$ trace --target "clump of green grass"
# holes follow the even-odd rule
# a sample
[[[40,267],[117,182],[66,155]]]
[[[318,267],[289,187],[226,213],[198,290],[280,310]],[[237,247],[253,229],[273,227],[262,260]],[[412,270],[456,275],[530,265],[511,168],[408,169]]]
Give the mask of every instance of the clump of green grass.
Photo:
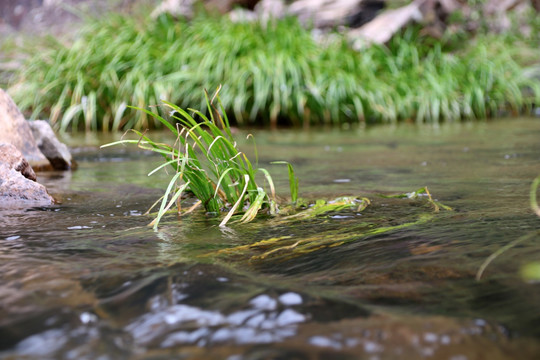
[[[140,147],[160,154],[165,158],[165,162],[154,170],[149,175],[165,167],[172,166],[175,172],[161,200],[161,205],[156,217],[152,224],[156,230],[162,216],[175,204],[181,213],[181,195],[189,190],[195,196],[208,212],[216,214],[227,213],[219,225],[225,226],[235,213],[243,212],[243,216],[237,221],[244,223],[252,221],[262,209],[272,214],[277,214],[276,196],[272,177],[266,169],[254,167],[246,155],[239,150],[231,132],[229,121],[224,112],[222,117],[219,110],[224,110],[216,92],[213,98],[205,97],[209,117],[197,110],[189,109],[190,113],[169,102],[164,102],[165,107],[170,109],[173,118],[178,121],[177,128],[158,114],[145,109],[138,109],[161,123],[177,136],[177,141],[173,146],[155,142],[141,132],[133,130],[139,136],[139,140],[123,140],[103,146],[123,144],[136,144]],[[298,182],[291,164],[284,162],[277,162],[288,164],[291,193],[291,199],[294,204],[298,196]],[[264,175],[269,188],[269,192],[258,185],[255,177],[260,171]],[[214,99],[220,106],[214,106]],[[192,208],[185,212],[190,212]]]
[[[270,22],[267,27],[257,23],[233,23],[228,18],[200,15],[190,22],[179,21],[163,16],[156,20],[118,15],[87,23],[71,47],[56,42],[36,51],[23,68],[14,77],[9,92],[21,108],[35,118],[48,117],[58,130],[83,129],[87,131],[158,128],[164,126],[158,119],[140,111],[133,111],[125,105],[132,104],[140,108],[161,103],[162,98],[180,107],[205,108],[198,94],[200,89],[224,84],[222,103],[225,111],[240,125],[276,125],[280,120],[289,125],[304,126],[315,124],[340,124],[344,122],[395,122],[401,120],[424,122],[453,121],[461,119],[493,117],[503,114],[525,112],[540,101],[540,81],[527,76],[524,68],[517,63],[512,45],[502,37],[481,35],[457,48],[448,49],[443,42],[420,42],[416,31],[408,31],[392,40],[387,46],[372,46],[359,52],[352,49],[343,37],[326,45],[320,44],[293,18]]]

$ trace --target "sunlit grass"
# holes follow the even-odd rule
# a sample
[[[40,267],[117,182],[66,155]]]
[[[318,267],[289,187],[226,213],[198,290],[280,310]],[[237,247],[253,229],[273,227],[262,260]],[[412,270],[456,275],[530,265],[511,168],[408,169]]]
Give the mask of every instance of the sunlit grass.
[[[225,111],[239,125],[276,125],[280,122],[298,126],[314,124],[340,124],[344,122],[394,122],[402,120],[432,122],[491,117],[525,112],[540,101],[540,85],[515,60],[515,51],[504,37],[484,35],[450,52],[442,43],[435,42],[428,45],[418,41],[415,31],[409,31],[393,40],[388,46],[372,46],[360,52],[352,50],[341,37],[327,45],[316,44],[309,31],[301,27],[294,18],[269,23],[266,27],[256,23],[234,24],[225,17],[217,18],[201,15],[188,23],[163,16],[156,21],[119,15],[112,15],[104,19],[94,21],[85,26],[72,46],[67,47],[57,42],[37,51],[14,78],[9,91],[20,107],[34,118],[49,118],[57,130],[82,129],[89,131],[158,128],[163,126],[160,121],[144,112],[134,111],[126,105],[142,108],[159,104],[164,100],[184,108],[191,107],[201,109],[205,107],[199,96],[201,88],[213,88],[223,83],[222,103]]]
[[[212,99],[205,97],[209,117],[197,110],[190,109],[187,111],[169,102],[164,102],[165,107],[171,111],[172,116],[177,122],[176,127],[156,113],[141,108],[137,109],[164,125],[176,136],[177,140],[173,145],[155,142],[143,133],[133,130],[139,138],[131,140],[123,140],[105,145],[136,144],[140,147],[160,154],[165,158],[165,162],[154,170],[149,175],[170,166],[175,170],[162,199],[160,208],[152,224],[156,229],[161,219],[170,208],[176,205],[180,214],[192,212],[192,208],[182,212],[181,206],[182,194],[189,190],[200,202],[207,212],[218,216],[222,213],[227,213],[219,225],[225,226],[235,213],[244,213],[238,222],[244,223],[252,221],[262,209],[271,214],[277,214],[276,196],[272,178],[266,169],[254,167],[244,152],[240,151],[230,129],[230,125],[217,94]],[[287,163],[291,180],[291,199],[294,204],[298,196],[298,183],[291,164]],[[257,184],[257,175],[260,171],[267,184],[268,191]]]

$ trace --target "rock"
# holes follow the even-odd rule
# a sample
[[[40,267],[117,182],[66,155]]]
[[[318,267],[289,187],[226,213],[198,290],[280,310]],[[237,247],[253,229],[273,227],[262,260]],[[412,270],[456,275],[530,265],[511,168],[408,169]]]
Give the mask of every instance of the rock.
[[[518,24],[522,21],[516,19],[516,14],[520,14],[522,15],[527,13],[530,7],[535,8],[535,1],[530,2],[522,0],[490,0],[484,2],[482,8],[482,14],[486,17],[491,19],[488,24],[490,31],[498,33],[509,30],[512,26],[512,24]],[[512,11],[514,14],[514,20],[509,16]],[[523,16],[518,16],[519,19],[523,19]]]
[[[365,42],[370,43],[375,43],[380,44],[385,43],[391,39],[394,34],[410,23],[416,21],[422,21],[423,15],[420,9],[420,1],[415,1],[407,5],[400,8],[386,11],[367,24],[355,30],[353,30],[348,33],[348,37],[354,40],[354,48],[358,49],[362,47]]]
[[[360,9],[357,12],[350,15],[348,19],[348,26],[355,28],[359,27],[372,20],[383,10],[386,5],[386,2],[382,0],[362,0]]]
[[[152,11],[151,16],[152,18],[156,18],[163,13],[167,13],[173,16],[178,17],[192,18],[194,10],[193,9],[194,0],[165,0],[160,4]]]
[[[36,177],[32,169],[17,148],[11,144],[5,143],[0,143],[0,207],[20,207],[42,205],[50,205],[54,204],[54,200],[47,192],[45,187],[35,181]]]
[[[348,32],[349,39],[353,41],[353,47],[358,50],[369,43],[373,43],[382,44],[388,42],[393,36],[412,23],[422,23],[423,27],[423,33],[428,34],[434,37],[441,37],[446,27],[446,20],[449,15],[459,9],[464,14],[469,13],[465,5],[461,5],[455,0],[415,0],[409,4],[399,8],[386,11],[379,15],[374,19],[361,27]]]
[[[21,173],[24,177],[33,181],[36,181],[37,178],[35,173],[32,168],[27,161],[17,149],[13,145],[5,143],[0,143],[0,163],[3,163],[9,167]]]
[[[265,25],[270,19],[279,19],[285,17],[287,8],[283,0],[262,0],[256,4],[253,11],[242,8],[236,8],[229,12],[229,18],[234,22],[252,22],[259,21]]]
[[[207,11],[217,11],[223,14],[227,13],[234,9],[239,7],[242,8],[246,8],[250,10],[253,10],[255,6],[260,0],[204,0],[203,2],[205,7]]]
[[[265,22],[271,19],[279,19],[284,17],[287,9],[284,0],[261,0],[255,7],[255,13],[259,16],[260,21]]]
[[[43,120],[38,120],[29,122],[34,138],[40,150],[49,161],[55,170],[68,170],[75,166],[67,146],[59,141],[55,135],[55,134],[48,122]]]
[[[297,16],[300,21],[305,24],[311,24],[317,28],[330,28],[338,26],[349,25],[352,23],[365,22],[362,18],[362,13],[364,13],[364,5],[369,4],[370,8],[374,6],[381,9],[384,5],[382,1],[344,0],[300,0],[292,3],[288,8],[289,15]]]
[[[38,170],[52,168],[46,157],[40,151],[34,139],[30,126],[16,105],[8,94],[4,90],[0,89],[0,129],[3,129],[0,133],[0,142],[8,143],[13,145],[21,152],[23,156],[30,164],[34,169]]]
[[[400,313],[379,312],[367,317],[355,317],[349,316],[339,321],[329,321],[321,322],[313,321],[299,324],[295,336],[283,340],[280,344],[284,349],[299,343],[308,343],[314,348],[325,349],[329,355],[323,358],[368,359],[450,359],[454,360],[507,359],[537,359],[540,349],[540,345],[533,340],[525,340],[525,337],[509,336],[509,332],[505,327],[483,319],[473,319],[465,317],[448,317],[423,314],[414,316]],[[332,357],[333,351],[338,355]]]
[[[13,26],[16,28],[19,26],[26,12],[28,12],[32,4],[31,0],[22,1],[18,0],[4,0],[0,2],[0,19]]]
[[[243,23],[254,22],[258,20],[258,18],[257,14],[253,11],[247,10],[248,9],[236,8],[238,9],[234,9],[228,13],[228,16],[231,21],[235,23]]]
[[[422,23],[422,34],[437,38],[442,37],[448,26],[448,18],[453,13],[459,13],[464,20],[465,25],[461,25],[469,31],[474,31],[483,26],[487,26],[491,32],[502,32],[510,28],[511,23],[509,15],[511,11],[516,19],[523,19],[534,2],[529,3],[523,0],[487,0],[475,5],[457,0],[414,0],[408,5],[382,13],[373,20],[358,29],[354,29],[348,32],[348,37],[353,43],[354,48],[359,49],[370,43],[382,44],[388,42],[393,36],[412,23]],[[520,32],[527,34],[527,30],[525,26]],[[481,14],[482,18],[478,20],[478,14]]]
[[[181,17],[192,18],[194,13],[195,0],[164,0],[152,11],[151,15],[154,19],[163,13],[168,13],[176,17]],[[246,8],[252,11],[259,0],[203,0],[202,2],[206,10],[210,12],[214,12],[216,11],[223,14],[227,13],[238,7]]]

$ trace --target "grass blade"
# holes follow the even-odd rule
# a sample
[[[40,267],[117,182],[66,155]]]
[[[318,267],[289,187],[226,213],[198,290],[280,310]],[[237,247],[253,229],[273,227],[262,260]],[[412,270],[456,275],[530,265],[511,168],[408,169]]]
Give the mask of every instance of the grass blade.
[[[243,201],[244,196],[247,190],[249,182],[249,177],[248,175],[244,175],[245,186],[244,187],[237,201],[233,206],[219,225],[221,227],[225,226],[232,216],[238,207]]]
[[[295,175],[293,165],[286,161],[274,161],[276,162],[271,162],[271,164],[286,164],[288,167],[288,172],[290,189],[291,199],[292,203],[296,203],[298,199],[298,195],[299,181],[298,179]]]

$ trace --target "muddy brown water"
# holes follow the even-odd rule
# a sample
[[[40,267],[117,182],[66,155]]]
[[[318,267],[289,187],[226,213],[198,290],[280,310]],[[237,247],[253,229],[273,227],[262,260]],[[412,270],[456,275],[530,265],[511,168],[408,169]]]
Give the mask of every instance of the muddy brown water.
[[[198,212],[181,219],[169,215],[157,233],[147,226],[151,218],[142,214],[164,191],[168,175],[145,176],[161,159],[133,148],[118,147],[100,150],[97,145],[110,141],[111,137],[66,137],[80,166],[74,173],[40,174],[40,179],[62,203],[53,207],[3,211],[0,216],[0,359],[289,359],[540,359],[540,285],[520,278],[521,266],[540,259],[540,221],[528,208],[529,185],[540,172],[540,119],[508,119],[495,122],[433,126],[383,126],[365,129],[264,132],[255,130],[261,165],[273,172],[279,194],[287,196],[286,168],[267,164],[272,160],[292,161],[300,178],[301,196],[312,199],[352,195],[372,198],[372,205],[360,212],[347,210],[323,215],[309,221],[285,223],[270,218],[220,229],[217,220]],[[394,225],[411,221],[417,213],[432,211],[428,206],[406,199],[383,199],[376,194],[405,193],[426,185],[435,198],[455,210],[436,214],[430,221],[380,234],[364,235],[362,230],[379,221]],[[284,251],[262,259],[243,254],[228,254],[225,250],[267,239],[344,239],[348,240],[290,256]],[[488,267],[480,283],[473,278],[481,264],[491,253],[521,236],[533,233],[530,239],[500,256]],[[241,141],[241,147],[250,152],[250,141]]]

